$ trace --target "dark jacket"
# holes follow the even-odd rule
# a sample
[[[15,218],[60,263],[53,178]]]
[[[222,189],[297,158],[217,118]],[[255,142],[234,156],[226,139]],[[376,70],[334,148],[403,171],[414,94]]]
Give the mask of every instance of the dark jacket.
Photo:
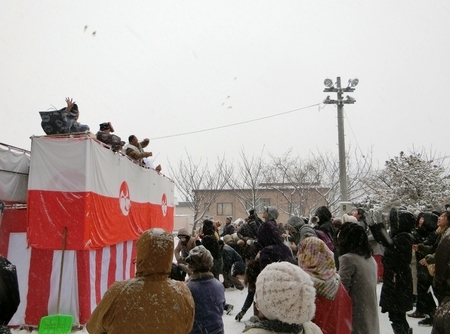
[[[436,242],[437,236],[436,230],[437,226],[437,216],[432,213],[419,213],[417,220],[416,228],[413,232],[414,238],[414,244],[422,244],[426,246],[432,246]],[[428,254],[420,249],[416,253],[416,258],[418,262]],[[418,226],[419,219],[423,217],[425,221],[421,227]],[[419,266],[425,267],[419,264],[417,265]]]
[[[227,224],[226,223],[223,229],[223,231],[221,235],[219,236],[223,236],[222,237],[229,234],[230,235],[234,233],[235,229],[234,230],[234,226],[231,222]]]
[[[241,239],[256,239],[257,237],[257,232],[259,228],[262,223],[262,221],[259,217],[255,217],[255,218],[250,219],[246,222],[243,223],[237,233],[238,237]]]
[[[227,244],[224,244],[223,247],[222,251],[223,265],[223,271],[226,272],[230,272],[233,264],[236,262],[240,262],[244,263],[242,258],[238,253],[237,251]]]
[[[15,313],[20,303],[20,299],[18,281],[17,276],[16,267],[9,262],[6,258],[0,255],[0,325],[7,325]]]
[[[289,247],[284,244],[280,234],[277,226],[272,222],[264,222],[260,227],[258,231],[258,244],[262,247],[259,258],[261,271],[269,264],[275,262],[286,261],[295,264],[297,264],[294,259],[291,251]]]
[[[390,216],[392,245],[385,248],[383,259],[384,270],[383,283],[380,299],[380,305],[383,312],[399,312],[403,313],[413,308],[412,277],[410,266],[412,255],[413,236],[411,232],[414,227],[415,221],[413,214],[407,211],[398,211],[392,208]]]
[[[445,235],[447,236],[443,237],[436,250],[435,257],[435,274],[433,284],[434,290],[437,298],[440,304],[441,304],[444,298],[447,298],[450,302],[450,239],[450,235]]]
[[[316,230],[320,230],[323,231],[328,234],[328,235],[335,245],[337,244],[336,236],[336,232],[333,224],[332,223],[332,217],[331,213],[327,207],[323,206],[317,209],[315,215],[319,218],[319,222],[318,223],[315,227]]]
[[[190,334],[204,334],[208,333],[213,334],[224,334],[224,326],[222,318],[225,304],[225,295],[223,286],[210,272],[204,273],[194,272],[189,281],[186,283],[192,294],[195,304],[195,316],[193,328]],[[151,327],[148,332],[152,332]]]
[[[212,235],[207,235],[203,237],[201,244],[208,250],[209,250],[214,259],[213,266],[211,269],[212,274],[213,273],[214,277],[218,278],[219,276],[222,272],[223,268],[223,264],[222,251],[219,246],[219,243],[216,237]]]

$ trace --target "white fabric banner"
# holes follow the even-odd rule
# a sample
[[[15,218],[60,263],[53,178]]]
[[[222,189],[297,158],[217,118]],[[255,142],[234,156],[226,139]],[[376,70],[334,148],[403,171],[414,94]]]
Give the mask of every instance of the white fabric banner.
[[[142,167],[134,163],[125,155],[111,151],[100,144],[95,140],[89,137],[75,138],[47,137],[32,137],[32,154],[28,190],[43,190],[65,192],[92,192],[102,196],[116,198],[120,196],[120,191],[123,181],[127,182],[131,200],[135,202],[161,204],[161,193],[173,194],[173,182],[162,175],[151,169]],[[169,206],[174,206],[174,196],[167,196]]]
[[[15,151],[14,150],[0,147],[0,200],[13,202],[26,203],[27,197],[28,174],[30,163],[30,157],[27,153]]]

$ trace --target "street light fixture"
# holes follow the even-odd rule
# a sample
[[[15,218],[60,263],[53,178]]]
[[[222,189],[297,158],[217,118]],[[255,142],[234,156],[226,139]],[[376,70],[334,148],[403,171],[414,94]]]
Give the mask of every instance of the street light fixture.
[[[341,196],[341,202],[348,201],[348,192],[347,177],[346,166],[345,143],[344,131],[343,112],[343,104],[352,104],[356,102],[355,99],[347,95],[345,99],[343,99],[343,92],[352,92],[356,89],[354,87],[359,84],[359,79],[350,79],[346,88],[341,88],[341,80],[338,76],[336,82],[336,88],[331,79],[325,79],[324,82],[325,87],[324,92],[333,92],[337,93],[337,100],[332,100],[328,95],[323,102],[325,104],[337,104],[338,124],[338,135],[339,157],[340,182]]]
[[[355,79],[349,79],[349,86],[354,87],[358,85],[359,81],[356,77]]]
[[[331,79],[325,79],[324,81],[324,85],[329,88],[333,87],[333,83]]]

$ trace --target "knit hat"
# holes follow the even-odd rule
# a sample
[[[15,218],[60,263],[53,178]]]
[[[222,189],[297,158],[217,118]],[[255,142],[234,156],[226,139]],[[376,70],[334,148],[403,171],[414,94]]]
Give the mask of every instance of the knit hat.
[[[352,215],[344,214],[342,218],[342,223],[346,223],[347,222],[352,223],[356,223],[358,222],[357,218]]]
[[[315,289],[312,281],[309,275],[299,267],[287,262],[275,262],[265,267],[258,276],[256,283],[255,300],[257,307],[264,315],[268,320],[278,320],[290,324],[302,324],[313,319],[315,312]]]
[[[292,226],[298,231],[302,225],[306,224],[305,223],[304,219],[303,219],[300,217],[294,216],[288,217],[287,224]]]
[[[264,211],[268,212],[269,215],[268,216],[269,220],[276,220],[278,218],[279,214],[278,210],[273,206],[264,206]]]
[[[189,251],[189,255],[185,260],[188,264],[190,269],[191,269],[195,272],[209,272],[213,265],[213,258],[209,250],[207,250],[204,246],[200,245],[195,247]]]
[[[314,229],[309,225],[306,224],[302,226],[301,227],[299,231],[300,235],[300,241],[301,241],[305,238],[310,237],[312,236],[317,237],[317,235]]]

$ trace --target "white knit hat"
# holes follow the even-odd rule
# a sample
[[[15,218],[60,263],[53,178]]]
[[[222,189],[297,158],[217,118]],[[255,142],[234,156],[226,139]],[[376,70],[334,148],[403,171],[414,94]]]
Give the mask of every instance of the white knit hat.
[[[358,222],[357,218],[352,215],[344,214],[342,218],[342,222],[345,223],[347,222],[352,223],[356,223]]]
[[[287,262],[278,262],[267,265],[257,278],[255,296],[255,300],[257,307],[264,315],[268,320],[277,320],[291,324],[302,324],[313,319],[315,312],[315,289],[312,281],[309,275],[299,267]]]

